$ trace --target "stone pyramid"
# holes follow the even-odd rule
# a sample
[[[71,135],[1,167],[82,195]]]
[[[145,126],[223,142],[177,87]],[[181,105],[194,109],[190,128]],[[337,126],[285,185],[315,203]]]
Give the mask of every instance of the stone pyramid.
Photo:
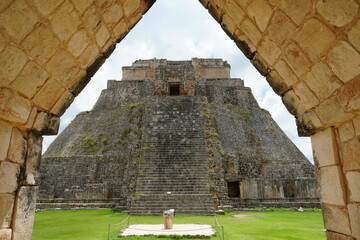
[[[121,81],[109,80],[107,89],[103,90],[100,97],[91,111],[80,113],[64,131],[52,143],[42,158],[39,181],[39,207],[45,208],[60,207],[109,207],[126,209],[133,214],[161,214],[163,210],[174,209],[177,213],[194,214],[212,214],[220,205],[230,205],[236,209],[241,208],[265,206],[284,207],[309,207],[318,206],[318,199],[314,167],[288,138],[273,120],[267,111],[259,107],[251,92],[251,88],[244,87],[242,79],[230,78],[230,64],[220,59],[201,59],[195,58],[189,61],[169,61],[164,59],[138,60],[132,66],[123,68],[123,77]]]

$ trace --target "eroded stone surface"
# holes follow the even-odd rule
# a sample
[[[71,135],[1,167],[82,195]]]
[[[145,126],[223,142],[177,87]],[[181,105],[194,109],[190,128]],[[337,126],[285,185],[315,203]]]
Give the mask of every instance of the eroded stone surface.
[[[348,141],[341,144],[342,148],[341,152],[342,156],[343,167],[345,171],[354,170],[360,170],[360,160],[359,162],[360,156],[360,142],[358,138],[354,138],[354,139]]]
[[[11,224],[13,210],[14,200],[14,195],[12,194],[6,194],[0,193],[0,229],[3,228],[10,228]],[[1,237],[1,233],[0,235],[0,239],[4,239],[2,238]]]
[[[325,228],[332,231],[340,233],[343,233],[347,235],[351,235],[350,222],[348,212],[346,208],[347,207],[330,206],[332,205],[323,204],[322,206],[324,222]]]
[[[36,203],[36,198],[37,186],[22,186],[19,190],[17,197],[17,199],[14,210],[15,218],[13,225],[13,240],[18,240],[31,239]]]
[[[58,132],[60,121],[59,117],[53,115],[46,112],[38,112],[33,126],[34,130],[42,134],[43,135],[56,135]]]
[[[344,41],[340,41],[328,52],[327,61],[331,68],[338,77],[345,83],[351,80],[360,74],[360,54],[350,45]]]
[[[350,29],[348,34],[349,40],[354,46],[359,52],[360,50],[360,42],[357,40],[360,39],[360,21],[358,20],[356,24]]]
[[[62,95],[58,101],[51,110],[51,113],[56,115],[57,116],[61,116],[66,110],[74,100],[74,96],[71,92],[67,91],[65,91],[63,95]],[[56,131],[57,133],[57,130]]]
[[[356,204],[349,204],[348,207],[349,214],[351,226],[352,236],[356,237],[358,240],[360,237],[360,204],[358,203]]]
[[[83,52],[90,42],[91,41],[87,34],[85,30],[81,30],[83,31],[76,32],[72,37],[69,42],[68,47],[70,52],[76,57],[77,57]]]
[[[302,0],[301,2],[296,0],[283,0],[277,1],[277,0],[272,4],[277,5],[275,4],[279,3],[279,7],[298,25],[300,25],[303,20],[311,10],[312,8],[312,4],[311,0]]]
[[[289,87],[284,81],[280,75],[275,71],[270,71],[268,75],[266,78],[268,82],[275,92],[276,93],[279,95],[282,95],[285,91],[289,89]]]
[[[18,184],[18,179],[20,172],[20,165],[15,163],[4,161],[6,162],[0,162],[0,182],[2,183],[0,186],[0,193],[13,193],[17,190]]]
[[[99,53],[99,51],[95,44],[92,44],[88,46],[80,56],[78,60],[83,68],[88,68],[90,64],[94,61],[94,59]]]
[[[250,19],[246,18],[245,19],[240,26],[240,28],[239,29],[245,33],[250,40],[251,40],[254,45],[257,45],[261,37],[261,33],[257,28],[255,25]]]
[[[327,230],[326,235],[327,239],[330,240],[355,240],[355,238],[342,234],[335,232]]]
[[[360,136],[360,116],[353,118],[353,120],[355,131],[357,136]]]
[[[43,136],[32,133],[30,133],[28,139],[28,148],[26,160],[26,168],[25,173],[26,181],[27,185],[36,185],[36,183],[35,179],[38,175],[39,174],[38,170],[40,163],[41,154],[42,146],[42,137]]]
[[[360,91],[360,78],[357,78],[349,82],[343,87],[341,92],[340,92],[336,98],[339,102],[346,112],[353,113],[359,113],[360,111],[360,95],[358,94]]]
[[[74,0],[72,1],[74,5],[74,6],[78,11],[81,14],[91,5],[95,2],[92,0]]]
[[[238,5],[242,3],[239,3],[234,1],[230,1],[226,3],[225,10],[227,13],[226,15],[230,16],[231,20],[236,24],[240,23],[243,18],[245,14],[245,11]]]
[[[320,198],[322,203],[327,203],[337,205],[345,206],[345,186],[343,180],[342,171],[340,167],[338,166],[327,166],[329,167],[324,167],[320,168],[318,176],[321,188],[320,189]]]
[[[279,10],[276,10],[274,14],[270,23],[269,24],[267,31],[268,34],[277,44],[279,46],[284,49],[286,45],[285,43],[290,40],[289,39],[289,35],[290,36],[295,32],[296,26],[286,15],[283,11]]]
[[[298,77],[299,77],[311,66],[311,62],[310,61],[306,56],[303,51],[297,44],[293,43],[292,42],[285,50],[285,57],[286,61]]]
[[[118,22],[123,16],[123,11],[121,5],[117,3],[115,3],[110,6],[106,8],[103,14],[104,19],[107,24],[111,26]]]
[[[13,81],[11,85],[18,91],[24,95],[29,98],[32,98],[49,77],[48,73],[39,65],[33,61],[29,61],[24,68],[15,81]]]
[[[299,136],[310,136],[314,134],[321,129],[322,129],[322,124],[320,120],[315,111],[308,111],[300,116],[296,119],[297,127],[298,132]]]
[[[27,120],[29,116],[31,109],[31,105],[28,99],[18,94],[14,91],[8,88],[2,87],[0,85],[0,113],[3,119],[7,120],[11,122],[23,124],[26,123]]]
[[[10,46],[9,46],[5,48],[5,50],[1,53],[0,54],[0,63],[2,67],[2,71],[0,71],[0,80],[2,84],[8,84],[12,82],[21,71],[23,67],[26,63],[28,59],[25,53],[20,49],[16,47]]]
[[[259,50],[258,50],[261,55],[268,63],[273,64],[278,57],[279,57],[281,53],[281,49],[277,46],[275,42],[271,41],[271,39],[269,38],[265,38],[259,45]]]
[[[29,32],[31,32],[34,26],[38,20],[38,17],[33,10],[29,6],[25,0],[20,0],[18,1],[14,1],[5,11],[1,13],[0,18],[0,23],[6,30],[16,42],[20,42]]]
[[[61,5],[64,0],[34,0],[34,4],[35,6],[38,10],[43,16],[46,16],[52,12],[60,5]]]
[[[74,10],[72,4],[63,4],[49,18],[50,21],[54,31],[57,36],[62,40],[68,40],[75,32],[80,22],[78,14]]]
[[[110,34],[106,27],[104,26],[102,26],[98,31],[96,34],[96,40],[99,46],[102,47],[103,47],[105,43],[106,43],[110,36]]]
[[[294,91],[297,96],[299,96],[301,103],[304,107],[307,111],[308,110],[318,105],[319,101],[314,94],[310,89],[304,81],[300,82],[295,86],[294,87]]]
[[[254,19],[257,25],[262,32],[265,30],[268,24],[268,23],[273,11],[265,0],[257,0],[259,1],[254,1],[250,3],[250,4],[247,8],[249,17]]]
[[[12,230],[10,229],[0,229],[0,239],[3,240],[11,240],[12,232]]]
[[[60,42],[51,30],[51,29],[47,27],[43,24],[39,24],[39,26],[36,26],[34,30],[27,36],[23,42],[22,46],[26,49],[32,59],[36,59],[39,64],[45,64],[54,54],[60,46]]]
[[[8,154],[8,159],[13,162],[21,164],[23,164],[25,160],[27,148],[27,142],[22,131],[16,128],[13,128],[12,134],[9,151]]]
[[[302,105],[301,101],[294,91],[292,90],[289,91],[288,90],[282,98],[282,100],[285,106],[290,113],[294,115],[300,115],[306,111],[305,106]]]
[[[339,88],[342,84],[340,81],[331,70],[328,66],[328,65],[323,62],[319,62],[314,65],[313,66],[309,72],[305,75],[305,81],[308,85],[313,91],[315,95],[319,98],[320,101],[324,100],[330,96],[335,90]]]
[[[6,160],[8,152],[11,136],[12,130],[12,126],[9,124],[5,122],[0,120],[0,130],[1,134],[0,145],[0,161],[2,161]]]
[[[360,178],[360,172],[356,171],[349,171],[347,172],[346,173],[346,179],[348,184],[350,199],[350,201],[359,202],[360,202],[360,190],[359,186]]]
[[[355,137],[355,132],[354,128],[353,123],[352,121],[349,121],[347,122],[338,128],[339,135],[341,143],[342,142],[344,142],[354,137]]]
[[[295,74],[284,60],[280,59],[277,63],[275,63],[274,67],[284,81],[289,87],[295,85],[295,84],[298,80],[298,79]]]
[[[301,47],[308,53],[311,60],[315,60],[323,55],[325,51],[336,38],[336,36],[327,26],[314,18],[313,18],[306,21],[304,25],[300,31],[297,35],[296,38]]]
[[[327,128],[327,129],[317,133],[312,136],[311,135],[311,140],[314,154],[315,162],[319,168],[320,167],[329,166],[338,164],[339,162],[338,148],[336,142],[335,138],[334,129],[332,128]]]
[[[124,6],[124,11],[125,15],[129,17],[130,16],[136,11],[140,4],[140,0],[126,0],[124,3],[123,8]]]
[[[323,124],[329,126],[338,124],[348,120],[349,119],[354,116],[353,114],[345,112],[345,110],[336,98],[330,98],[320,103],[320,104],[316,109],[316,111],[319,117]]]
[[[329,23],[334,25],[338,27],[341,27],[351,22],[355,17],[358,12],[359,6],[359,4],[354,0],[343,1],[333,0],[329,0],[325,1],[318,1],[316,4],[316,8],[320,15],[326,19]]]
[[[59,50],[49,61],[46,66],[47,70],[52,74],[52,77],[58,80],[66,86],[68,83],[74,76],[79,70],[76,62],[73,56],[66,51],[64,50]]]
[[[39,107],[41,109],[49,110],[56,102],[60,97],[64,90],[63,89],[61,85],[54,79],[49,79],[42,87],[34,97],[33,99],[33,103]]]

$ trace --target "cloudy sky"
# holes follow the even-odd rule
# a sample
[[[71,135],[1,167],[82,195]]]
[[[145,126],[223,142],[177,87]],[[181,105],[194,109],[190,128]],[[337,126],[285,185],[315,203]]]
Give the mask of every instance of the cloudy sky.
[[[298,138],[294,117],[288,113],[278,96],[271,89],[265,79],[257,71],[229,37],[223,31],[219,25],[197,0],[157,0],[151,9],[147,12],[143,18],[117,46],[115,51],[94,76],[90,82],[62,117],[60,131],[66,127],[79,112],[90,110],[98,98],[102,89],[106,88],[106,83],[108,79],[120,80],[122,75],[121,66],[129,66],[137,59],[165,58],[171,60],[189,60],[194,57],[203,58],[221,58],[228,61],[231,66],[231,77],[244,79],[246,86],[251,87],[252,91],[260,106],[268,110],[274,119],[287,135],[309,159],[313,162],[310,140],[309,138]],[[47,148],[55,136],[44,137],[43,151]]]

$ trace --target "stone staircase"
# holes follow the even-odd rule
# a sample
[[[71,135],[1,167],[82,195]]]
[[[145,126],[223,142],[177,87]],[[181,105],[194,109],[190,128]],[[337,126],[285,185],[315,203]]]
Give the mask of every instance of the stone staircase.
[[[206,153],[203,124],[202,109],[202,102],[200,97],[166,97],[158,97],[156,102],[148,104],[144,117],[144,123],[145,127],[148,131],[143,133],[143,159],[140,161],[139,166],[135,196],[133,198],[130,210],[132,214],[138,215],[147,214],[155,215],[162,214],[163,210],[174,209],[177,214],[187,214],[210,215],[214,214],[214,201],[210,191],[208,179],[208,163]]]

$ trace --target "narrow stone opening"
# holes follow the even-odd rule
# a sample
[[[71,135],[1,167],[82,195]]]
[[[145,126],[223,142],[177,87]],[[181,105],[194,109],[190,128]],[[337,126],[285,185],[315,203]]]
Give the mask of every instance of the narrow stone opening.
[[[180,84],[171,84],[169,87],[169,95],[172,96],[179,96],[180,94]]]
[[[229,198],[240,198],[240,193],[239,182],[228,182],[228,194]]]
[[[295,183],[292,181],[287,181],[283,183],[284,195],[285,198],[294,198],[295,196]]]

